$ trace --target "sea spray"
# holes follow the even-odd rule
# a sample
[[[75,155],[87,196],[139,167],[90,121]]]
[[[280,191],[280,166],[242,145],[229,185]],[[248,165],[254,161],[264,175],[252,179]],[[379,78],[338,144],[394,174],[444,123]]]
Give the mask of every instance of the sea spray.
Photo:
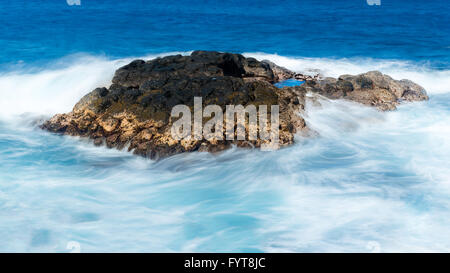
[[[319,99],[320,106],[307,105],[305,119],[320,135],[312,138],[298,137],[297,145],[269,153],[234,148],[219,154],[197,153],[177,155],[157,162],[137,157],[127,152],[95,146],[83,139],[53,135],[35,128],[32,123],[26,123],[27,116],[0,121],[0,235],[3,239],[0,251],[47,251],[68,252],[67,243],[78,242],[83,252],[100,251],[149,251],[160,252],[185,251],[238,251],[255,252],[260,251],[307,252],[332,251],[366,252],[374,243],[380,252],[399,251],[447,251],[450,247],[447,234],[449,223],[447,215],[450,207],[449,167],[450,95],[430,87],[430,101],[401,105],[397,111],[383,113],[351,102]],[[40,82],[48,76],[46,71],[24,75],[4,73],[0,77],[3,86],[24,86],[16,90],[17,99],[2,104],[2,114],[29,112],[45,114],[68,111],[74,104],[62,96],[53,95],[50,82],[41,85],[26,83],[30,79]],[[107,60],[104,67],[87,65],[84,69],[94,68],[95,75],[88,85],[79,79],[72,87],[74,100],[102,84],[95,79],[105,71],[113,72],[116,67],[108,68],[112,61]],[[352,66],[344,66],[331,75],[364,71],[372,66],[357,62]],[[428,82],[446,83],[445,71],[435,71],[422,74]],[[44,107],[21,107],[22,102],[31,105],[35,97]],[[321,67],[333,68],[336,63],[331,61]],[[106,85],[111,74],[104,77]],[[33,91],[28,91],[27,86],[34,86]],[[61,69],[71,75],[71,70]],[[437,74],[444,78],[435,80]],[[294,63],[300,58],[291,58]],[[56,89],[64,87],[61,83]]]
[[[434,94],[445,93],[449,92],[450,80],[450,70],[434,69],[426,63],[418,63],[401,60],[388,60],[368,58],[338,58],[334,59],[328,58],[285,57],[274,54],[258,53],[244,53],[243,55],[247,57],[253,57],[259,60],[267,59],[279,65],[299,73],[314,75],[318,73],[325,77],[338,77],[345,74],[349,74],[354,75],[376,70],[388,75],[397,80],[406,79],[412,80],[425,88],[428,93]]]

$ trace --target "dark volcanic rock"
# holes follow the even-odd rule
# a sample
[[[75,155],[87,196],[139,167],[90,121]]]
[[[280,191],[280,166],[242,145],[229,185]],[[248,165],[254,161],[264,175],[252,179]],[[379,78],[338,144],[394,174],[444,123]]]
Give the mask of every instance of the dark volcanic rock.
[[[404,101],[420,101],[429,99],[426,92],[422,87],[408,80],[394,80],[389,76],[376,71],[372,71],[354,76],[350,75],[341,75],[338,79],[332,78],[326,78],[321,80],[308,82],[303,88],[307,91],[318,93],[332,99],[346,99],[358,102],[366,105],[373,106],[381,110],[395,110],[397,105]]]
[[[260,62],[253,58],[246,58],[239,54],[224,53],[205,51],[195,51],[189,56],[178,55],[161,58],[146,62],[142,60],[136,60],[116,71],[115,75],[112,82],[125,87],[131,87],[158,88],[174,80],[190,78],[208,78],[225,76],[240,78],[247,80],[254,80],[258,79],[265,80],[272,83],[276,80],[272,70],[268,64]]]
[[[253,58],[246,58],[239,54],[199,51],[195,51],[189,56],[178,55],[155,59],[150,61],[136,60],[117,70],[109,88],[97,88],[82,98],[74,107],[72,112],[65,114],[59,114],[44,123],[41,127],[52,132],[76,136],[88,137],[94,140],[94,144],[120,148],[127,146],[137,154],[152,158],[158,158],[184,152],[197,151],[215,152],[229,148],[232,143],[240,147],[259,147],[266,142],[262,140],[245,141],[241,140],[177,140],[172,138],[170,130],[174,121],[170,115],[173,107],[179,104],[185,104],[193,111],[194,97],[202,97],[203,107],[214,104],[220,106],[225,113],[225,105],[256,105],[267,105],[270,114],[270,105],[278,105],[280,109],[280,125],[279,142],[281,146],[292,144],[296,133],[308,133],[308,129],[303,118],[299,114],[304,108],[306,92],[318,93],[332,99],[348,99],[376,107],[382,110],[392,110],[402,101],[413,101],[424,100],[428,98],[423,88],[408,80],[397,81],[379,72],[370,72],[356,76],[344,75],[337,79],[331,78],[319,79],[292,72],[267,61],[260,62]],[[302,86],[281,88],[274,87],[273,82],[293,78],[307,80]]]
[[[109,147],[122,148],[126,146],[137,154],[153,158],[191,151],[218,151],[228,148],[232,144],[244,147],[259,147],[265,142],[260,140],[252,141],[213,141],[201,140],[179,141],[172,138],[170,130],[173,122],[170,116],[172,108],[181,103],[193,109],[194,97],[202,97],[203,107],[214,104],[219,106],[225,111],[225,105],[256,105],[267,105],[270,113],[270,105],[280,105],[280,146],[292,144],[295,133],[306,129],[305,121],[296,113],[302,110],[304,102],[304,93],[293,88],[278,89],[272,84],[277,80],[269,65],[252,58],[246,58],[238,54],[196,51],[189,56],[178,55],[155,59],[147,62],[138,59],[117,70],[109,88],[98,88],[85,96],[78,102],[70,113],[57,115],[42,125],[43,128],[53,132],[93,138],[96,145],[104,143]]]
[[[283,67],[279,66],[272,62],[268,60],[263,60],[262,63],[266,63],[270,68],[273,71],[276,81],[282,81],[288,79],[294,78],[296,74],[295,72],[290,71],[290,70]]]

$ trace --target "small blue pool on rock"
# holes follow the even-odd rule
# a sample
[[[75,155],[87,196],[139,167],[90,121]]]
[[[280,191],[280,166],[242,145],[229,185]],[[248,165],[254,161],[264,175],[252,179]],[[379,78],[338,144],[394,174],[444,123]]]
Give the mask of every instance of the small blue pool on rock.
[[[288,87],[300,86],[301,85],[305,82],[303,81],[302,81],[294,79],[287,79],[289,80],[285,80],[277,83],[274,85],[279,88]]]

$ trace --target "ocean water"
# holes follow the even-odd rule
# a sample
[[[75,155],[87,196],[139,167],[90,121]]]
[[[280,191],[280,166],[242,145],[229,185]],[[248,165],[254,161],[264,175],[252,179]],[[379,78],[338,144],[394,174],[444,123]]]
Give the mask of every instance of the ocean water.
[[[0,166],[0,252],[322,252],[448,252],[450,248],[450,64],[450,7],[446,1],[381,1],[381,6],[370,6],[364,1],[230,1],[174,1],[170,2],[81,0],[81,6],[70,6],[63,0],[46,1],[0,1]],[[314,73],[318,68],[324,75],[333,76],[379,70],[397,79],[409,78],[425,87],[430,97],[429,101],[401,105],[397,111],[383,113],[349,101],[320,99],[321,106],[308,104],[304,117],[309,125],[321,135],[313,138],[298,137],[294,146],[273,152],[232,149],[217,155],[202,153],[182,154],[156,162],[121,151],[94,146],[86,139],[55,135],[39,130],[36,125],[54,114],[69,111],[82,96],[96,87],[109,85],[115,69],[136,58],[150,59],[176,53],[186,54],[197,49],[239,52],[261,60],[268,59],[297,72]]]

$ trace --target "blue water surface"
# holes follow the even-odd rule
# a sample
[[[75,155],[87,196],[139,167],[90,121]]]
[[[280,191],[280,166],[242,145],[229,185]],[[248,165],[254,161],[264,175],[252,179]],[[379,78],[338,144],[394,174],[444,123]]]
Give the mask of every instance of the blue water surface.
[[[213,1],[209,0],[155,1],[81,0],[81,6],[69,6],[65,0],[34,1],[26,0],[0,1],[0,172],[0,252],[371,252],[448,252],[450,248],[450,137],[450,6],[448,1],[382,0],[380,6],[369,6],[365,0]],[[157,161],[137,157],[126,151],[97,147],[85,139],[56,135],[40,130],[38,125],[55,114],[69,111],[82,96],[97,87],[110,85],[115,70],[136,57],[151,58],[176,52],[186,54],[197,49],[236,52],[262,59],[268,59],[295,71],[334,76],[379,70],[397,79],[408,78],[424,86],[430,97],[429,101],[403,104],[397,111],[383,113],[368,107],[342,100],[328,100],[309,94],[302,115],[311,131],[310,137],[296,136],[295,145],[272,152],[234,148],[219,154],[197,153],[183,154]],[[277,86],[294,86],[302,82],[288,79]]]
[[[305,82],[303,81],[293,79],[289,79],[287,80],[286,80],[276,83],[275,86],[280,88],[284,87],[288,87],[299,86]]]
[[[447,68],[450,62],[450,6],[447,1],[397,0],[382,0],[379,6],[367,4],[366,0],[297,0],[273,1],[261,0],[239,1],[188,0],[162,1],[127,0],[119,1],[93,0],[82,0],[80,6],[69,6],[65,0],[33,1],[23,0],[11,1],[1,0],[0,5],[0,64],[15,64],[22,61],[27,63],[56,59],[71,54],[83,52],[95,55],[102,54],[110,57],[141,56],[147,54],[174,51],[186,51],[198,49],[238,52],[256,52],[275,53],[286,56],[325,57],[367,57],[431,62],[434,67]]]

